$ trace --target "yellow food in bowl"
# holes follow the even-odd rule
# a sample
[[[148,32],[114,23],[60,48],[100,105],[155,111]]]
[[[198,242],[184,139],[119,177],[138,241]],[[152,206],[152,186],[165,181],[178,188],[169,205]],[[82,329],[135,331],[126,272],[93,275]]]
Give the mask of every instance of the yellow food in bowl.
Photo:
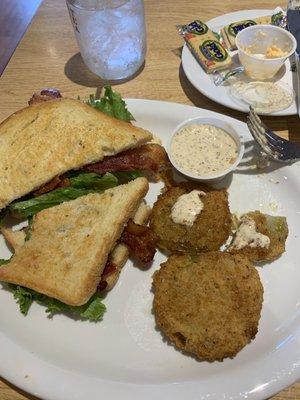
[[[265,57],[268,58],[278,58],[286,56],[289,53],[285,51],[284,51],[279,47],[274,44],[274,45],[269,46],[266,51]]]

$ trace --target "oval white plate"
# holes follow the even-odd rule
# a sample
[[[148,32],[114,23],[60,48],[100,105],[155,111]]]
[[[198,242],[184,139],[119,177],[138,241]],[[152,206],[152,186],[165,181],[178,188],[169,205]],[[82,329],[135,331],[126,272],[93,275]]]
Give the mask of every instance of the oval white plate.
[[[184,45],[182,55],[182,66],[187,77],[194,87],[207,97],[220,104],[239,111],[245,112],[249,112],[249,107],[240,102],[236,101],[229,93],[229,86],[215,86],[210,75],[205,73],[189,50],[186,45]],[[224,26],[232,22],[245,19],[249,19],[271,14],[273,10],[259,9],[254,10],[246,10],[230,13],[212,19],[207,22],[207,24],[211,30],[218,32]],[[296,82],[293,82],[293,74],[291,71],[291,66],[289,58],[285,63],[285,72],[283,75],[278,81],[283,82],[295,90],[296,86]],[[292,105],[286,109],[268,115],[285,116],[297,114],[296,100]]]
[[[110,400],[125,399],[162,400],[169,399],[178,400],[183,398],[200,400],[265,399],[300,378],[300,271],[298,258],[300,215],[299,199],[300,177],[298,164],[257,175],[253,169],[234,173],[229,189],[231,211],[259,210],[287,216],[290,231],[286,252],[281,258],[259,270],[265,291],[263,309],[257,338],[233,359],[214,363],[198,362],[176,350],[170,345],[163,341],[161,334],[155,328],[154,318],[151,312],[152,304],[151,282],[153,272],[165,258],[158,252],[152,269],[141,271],[128,262],[117,285],[104,301],[107,307],[107,311],[102,322],[96,324],[73,320],[62,315],[55,316],[52,320],[47,318],[43,307],[34,304],[26,318],[21,315],[11,294],[0,288],[0,375],[21,388],[43,399],[56,400],[75,400],[105,398]],[[245,124],[229,117],[190,106],[150,100],[128,100],[128,105],[139,125],[150,130],[160,136],[165,146],[170,134],[181,121],[199,116],[225,119],[243,137],[247,153],[251,147],[251,137]],[[161,184],[152,184],[148,198],[150,203],[156,200]],[[0,237],[0,257],[8,256],[8,250]]]

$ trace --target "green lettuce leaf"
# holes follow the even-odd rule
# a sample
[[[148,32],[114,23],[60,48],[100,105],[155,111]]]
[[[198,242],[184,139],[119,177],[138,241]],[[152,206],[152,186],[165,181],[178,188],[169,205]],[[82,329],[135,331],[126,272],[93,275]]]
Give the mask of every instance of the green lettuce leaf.
[[[13,295],[14,299],[18,302],[19,308],[22,314],[27,315],[29,309],[34,300],[34,296],[33,292],[20,286],[16,286],[10,285],[11,288],[13,288]]]
[[[0,266],[3,265],[4,265],[10,262],[10,259],[6,260],[7,259],[0,259]]]
[[[52,191],[30,199],[26,200],[13,202],[9,207],[11,213],[25,218],[29,218],[38,212],[44,209],[55,206],[63,202],[76,199],[81,196],[91,193],[99,193],[118,184],[118,180],[113,174],[108,173],[101,177],[96,174],[91,174],[98,176],[88,177],[86,176],[90,174],[81,174],[76,177],[70,178],[72,186],[65,187],[56,189]],[[86,181],[86,186],[82,183]],[[81,175],[84,177],[80,178]]]
[[[129,122],[135,118],[132,115],[127,109],[126,102],[122,99],[120,94],[112,90],[111,86],[104,86],[105,91],[104,94],[100,99],[95,99],[95,95],[90,95],[90,99],[87,102],[89,105],[117,119]]]
[[[126,183],[140,176],[139,171],[132,171],[126,172],[107,173],[102,176],[95,173],[82,173],[76,172],[70,173],[69,182],[70,180],[70,186],[56,189],[50,192],[26,200],[13,202],[8,206],[10,213],[25,218],[30,218],[38,212],[57,205],[63,202],[76,199],[81,196],[91,193],[101,193],[107,189],[112,188],[120,184]],[[29,220],[29,226],[26,232],[26,240],[28,240],[30,236],[31,225]]]
[[[118,181],[117,177],[110,173],[106,173],[103,177],[96,173],[81,173],[69,178],[70,184],[73,188],[99,190],[103,191],[114,186],[118,185]]]
[[[117,178],[118,182],[118,184],[124,184],[141,176],[141,173],[137,170],[133,170],[135,171],[127,171],[115,172],[113,173],[116,178]]]
[[[99,293],[95,293],[87,303],[81,306],[70,306],[57,300],[36,292],[33,290],[19,286],[9,285],[18,304],[21,312],[23,315],[27,315],[31,305],[34,301],[46,307],[46,312],[50,318],[56,314],[61,313],[67,313],[80,318],[96,322],[102,320],[104,314],[106,310],[105,306],[102,302],[102,298]]]
[[[94,191],[90,190],[78,189],[70,187],[56,189],[50,192],[37,197],[32,198],[28,200],[13,202],[9,207],[11,213],[22,217],[27,218],[46,208],[52,207],[61,203],[65,201],[73,200],[81,196],[86,195]]]
[[[0,214],[0,227],[3,226],[5,217],[6,217],[9,211],[7,207],[1,211]]]

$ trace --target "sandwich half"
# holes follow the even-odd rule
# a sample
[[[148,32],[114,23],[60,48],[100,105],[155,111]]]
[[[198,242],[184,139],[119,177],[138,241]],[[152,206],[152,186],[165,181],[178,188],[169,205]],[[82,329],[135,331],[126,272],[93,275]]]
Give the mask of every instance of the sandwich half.
[[[142,201],[148,190],[148,179],[140,177],[126,184],[107,190],[102,194],[92,193],[44,210],[36,214],[33,220],[30,237],[23,245],[18,247],[10,262],[0,267],[0,281],[11,283],[29,288],[72,306],[79,306],[85,304],[97,290],[104,269],[110,254],[116,246],[129,219],[134,217]]]
[[[60,98],[31,105],[21,110],[12,115],[0,124],[0,209],[4,208],[13,201],[38,189],[57,177],[71,170],[77,170],[85,166],[102,160],[108,157],[116,155],[129,149],[133,149],[146,143],[152,139],[152,134],[144,129],[136,127],[129,123],[118,120],[78,100]]]

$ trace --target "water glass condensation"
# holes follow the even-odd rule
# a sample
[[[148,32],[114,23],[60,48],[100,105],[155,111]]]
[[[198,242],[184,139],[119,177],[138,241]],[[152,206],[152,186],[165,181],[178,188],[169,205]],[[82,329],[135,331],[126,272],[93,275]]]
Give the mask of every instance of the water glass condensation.
[[[99,76],[104,80],[122,80],[134,75],[144,62],[146,51],[146,36],[144,10],[143,0],[67,0],[67,4],[71,20],[83,60],[87,67],[94,73]]]

